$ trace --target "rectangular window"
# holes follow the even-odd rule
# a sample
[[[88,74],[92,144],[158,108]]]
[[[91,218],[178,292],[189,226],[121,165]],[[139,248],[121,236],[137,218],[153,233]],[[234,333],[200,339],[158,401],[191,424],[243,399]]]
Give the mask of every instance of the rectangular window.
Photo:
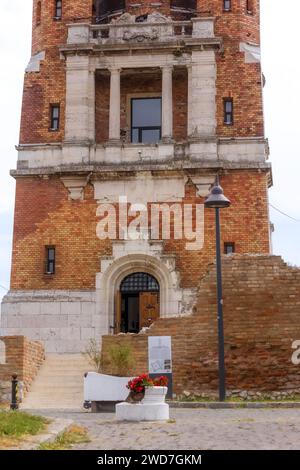
[[[253,0],[246,0],[246,9],[248,14],[253,14]]]
[[[223,0],[223,10],[226,11],[231,11],[231,0]]]
[[[54,104],[50,106],[51,119],[50,126],[50,130],[54,131],[59,130],[60,120],[60,105]]]
[[[233,125],[233,99],[231,98],[224,98],[224,124],[229,125]]]
[[[55,7],[54,18],[57,19],[61,19],[62,17],[62,0],[55,0]]]
[[[233,242],[228,242],[224,243],[224,253],[227,254],[231,254],[235,253],[235,243]]]
[[[160,97],[156,98],[133,98],[131,101],[131,139],[132,143],[141,143],[150,144],[159,142],[161,138],[162,105],[162,101]]]
[[[55,247],[51,246],[50,247],[46,247],[46,274],[55,274]]]
[[[39,26],[41,23],[41,2],[40,0],[37,4],[36,9],[36,26]]]

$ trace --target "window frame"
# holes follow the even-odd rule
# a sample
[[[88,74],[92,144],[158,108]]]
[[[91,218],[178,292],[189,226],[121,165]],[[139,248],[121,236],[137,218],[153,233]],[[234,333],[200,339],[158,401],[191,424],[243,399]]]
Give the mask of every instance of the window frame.
[[[52,132],[56,132],[60,130],[60,104],[58,103],[51,103],[50,106],[50,126],[49,130]],[[58,117],[54,117],[54,115],[53,114],[55,109],[58,109]],[[56,122],[57,120],[57,126],[55,127],[54,123]]]
[[[41,25],[42,8],[42,2],[39,0],[36,5],[36,22],[35,20],[36,27]]]
[[[246,0],[246,13],[249,15],[253,15],[254,13],[254,7],[253,0]]]
[[[232,97],[226,97],[224,98],[223,99],[223,109],[224,113],[223,120],[223,124],[227,126],[233,126],[234,124],[234,101]],[[226,106],[229,102],[231,105],[231,111],[229,112],[227,111]],[[231,117],[230,122],[227,121],[227,116],[230,115]]]
[[[48,275],[55,275],[56,271],[56,247],[53,245],[49,245],[45,246],[45,274]],[[51,259],[50,254],[51,251],[53,251],[53,259]]]
[[[142,144],[147,145],[147,143],[142,142],[142,135],[143,131],[150,130],[159,130],[159,139],[156,143],[161,141],[162,137],[162,96],[158,94],[154,94],[148,95],[131,95],[129,99],[130,99],[130,144]],[[161,121],[160,126],[133,126],[133,101],[142,100],[151,100],[155,99],[160,100],[161,106]],[[138,142],[133,142],[133,131],[138,129]],[[148,145],[154,145],[155,143],[150,143]]]
[[[56,20],[58,21],[62,19],[63,5],[63,4],[62,0],[54,0],[54,20]],[[60,15],[56,14],[59,12],[57,11],[60,11]],[[60,4],[60,7],[57,5]]]
[[[236,251],[235,242],[224,242],[224,254],[227,255],[231,255],[235,253]],[[232,251],[230,252],[229,252],[226,250],[230,247],[232,247]]]
[[[232,10],[232,0],[223,0],[223,12],[231,12]],[[226,2],[229,2],[230,5],[227,9],[226,6]]]

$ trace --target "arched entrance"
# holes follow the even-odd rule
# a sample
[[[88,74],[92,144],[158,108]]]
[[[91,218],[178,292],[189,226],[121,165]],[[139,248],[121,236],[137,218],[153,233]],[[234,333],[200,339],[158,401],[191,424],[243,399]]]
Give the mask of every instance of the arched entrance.
[[[131,333],[138,333],[144,327],[148,327],[160,316],[159,299],[159,295],[160,289],[159,284],[156,278],[148,273],[144,272],[136,272],[126,276],[121,282],[119,292],[117,293],[116,332]]]

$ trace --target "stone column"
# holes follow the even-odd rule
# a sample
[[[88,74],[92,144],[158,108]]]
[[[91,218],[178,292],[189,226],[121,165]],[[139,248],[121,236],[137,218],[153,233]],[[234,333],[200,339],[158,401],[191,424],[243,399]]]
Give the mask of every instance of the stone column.
[[[162,69],[162,140],[165,142],[171,142],[173,135],[173,105],[172,80],[173,66],[163,66]]]
[[[66,87],[66,107],[65,130],[65,141],[72,143],[89,143],[95,141],[95,71],[90,69],[90,64],[89,57],[81,56],[71,56],[67,58]]]
[[[192,105],[193,96],[192,89],[192,66],[191,64],[187,66],[188,74],[188,107],[187,126],[187,135],[190,137],[193,131],[193,123],[192,118],[193,120]]]
[[[192,63],[188,68],[188,135],[194,139],[214,136],[216,132],[216,70],[215,55],[214,51],[193,51],[192,56]]]
[[[110,100],[109,123],[109,140],[113,142],[120,141],[120,94],[121,96],[120,89],[120,78],[121,70],[117,68],[113,68],[109,70],[111,74],[110,87]]]

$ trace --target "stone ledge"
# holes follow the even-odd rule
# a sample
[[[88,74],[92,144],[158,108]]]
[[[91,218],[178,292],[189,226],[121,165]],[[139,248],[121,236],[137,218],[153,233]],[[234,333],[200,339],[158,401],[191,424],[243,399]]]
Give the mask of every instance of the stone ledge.
[[[285,409],[294,408],[300,408],[300,402],[278,402],[274,401],[270,402],[176,402],[168,401],[170,408],[195,409],[199,408],[214,409],[237,409],[244,408],[251,409],[274,408],[281,408]]]
[[[51,167],[46,167],[10,170],[10,175],[15,178],[23,176],[53,175],[58,174],[80,173],[81,172],[85,174],[92,172],[102,174],[114,172],[121,173],[127,172],[152,171],[181,171],[187,169],[203,169],[207,170],[212,169],[220,169],[231,170],[247,169],[271,170],[271,163],[267,162],[252,162],[246,161],[242,162],[214,161],[192,161],[170,160],[169,162],[164,164],[154,163],[139,163],[138,168],[136,164],[117,164],[113,165],[97,164],[87,163],[89,164],[74,164]]]

